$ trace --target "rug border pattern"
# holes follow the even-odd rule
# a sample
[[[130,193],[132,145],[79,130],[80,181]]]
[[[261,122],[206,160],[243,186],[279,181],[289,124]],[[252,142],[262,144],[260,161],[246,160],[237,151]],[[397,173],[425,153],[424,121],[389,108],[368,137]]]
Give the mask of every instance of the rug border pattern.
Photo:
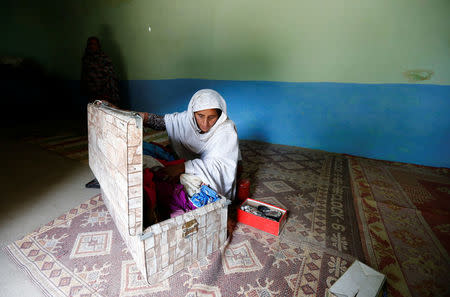
[[[363,248],[370,265],[386,275],[389,283],[390,291],[393,296],[412,296],[410,292],[398,261],[397,261],[393,247],[388,236],[378,209],[377,204],[374,198],[368,181],[356,157],[347,156],[351,178],[353,196],[361,238],[363,242]],[[369,217],[365,214],[371,214]],[[393,282],[388,280],[397,280]]]

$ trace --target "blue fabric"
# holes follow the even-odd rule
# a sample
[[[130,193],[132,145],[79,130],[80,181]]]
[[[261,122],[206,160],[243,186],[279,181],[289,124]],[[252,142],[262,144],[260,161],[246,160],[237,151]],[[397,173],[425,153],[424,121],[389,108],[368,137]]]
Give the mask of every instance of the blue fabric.
[[[200,192],[193,195],[190,199],[191,201],[197,208],[216,201],[220,199],[220,198],[216,192],[206,185],[202,185],[204,186],[201,186]]]
[[[149,155],[155,158],[160,159],[167,161],[174,161],[175,157],[171,154],[159,146],[152,143],[150,143],[143,141],[143,154],[145,155]]]

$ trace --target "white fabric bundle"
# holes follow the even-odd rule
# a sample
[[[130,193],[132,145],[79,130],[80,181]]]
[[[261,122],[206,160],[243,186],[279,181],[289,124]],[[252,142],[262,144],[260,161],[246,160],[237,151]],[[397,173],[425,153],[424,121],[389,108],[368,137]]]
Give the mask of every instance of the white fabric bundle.
[[[209,185],[212,189],[230,199],[234,197],[235,190],[237,162],[239,153],[237,132],[234,123],[228,118],[225,100],[216,91],[208,89],[198,91],[194,94],[188,106],[188,110],[180,113],[166,114],[164,118],[169,138],[173,148],[180,158],[186,159],[185,166],[185,173],[196,175],[205,183]],[[221,109],[222,113],[217,121],[211,129],[206,133],[202,133],[198,127],[195,119],[194,112],[207,109],[217,109]]]
[[[180,175],[180,182],[184,187],[185,190],[189,197],[191,197],[195,194],[199,192],[200,192],[201,187],[203,184],[202,180],[197,176],[196,175],[188,174],[185,173]]]

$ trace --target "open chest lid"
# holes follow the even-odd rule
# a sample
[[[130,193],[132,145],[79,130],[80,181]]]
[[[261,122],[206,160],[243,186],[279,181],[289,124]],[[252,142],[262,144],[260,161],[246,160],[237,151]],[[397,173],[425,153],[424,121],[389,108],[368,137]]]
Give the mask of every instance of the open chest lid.
[[[109,205],[119,214],[116,218],[122,226],[127,226],[130,235],[134,236],[142,233],[143,225],[143,189],[142,154],[143,137],[142,130],[142,119],[137,113],[118,110],[104,105],[90,103],[88,109],[89,165],[105,194],[109,199]]]

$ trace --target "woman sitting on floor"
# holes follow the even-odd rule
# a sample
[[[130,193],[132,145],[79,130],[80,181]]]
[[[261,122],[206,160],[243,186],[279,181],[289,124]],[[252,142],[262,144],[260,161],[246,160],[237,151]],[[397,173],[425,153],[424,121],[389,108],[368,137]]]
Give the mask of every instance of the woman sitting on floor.
[[[187,111],[169,114],[162,116],[145,112],[139,112],[144,121],[144,125],[156,130],[167,130],[171,146],[179,158],[188,160],[182,163],[164,167],[156,173],[160,176],[165,176],[175,182],[179,183],[179,177],[183,172],[197,176],[206,184],[216,191],[229,199],[234,199],[236,184],[236,178],[239,150],[237,133],[234,122],[227,115],[226,102],[218,92],[210,89],[203,89],[195,93],[189,103]]]

